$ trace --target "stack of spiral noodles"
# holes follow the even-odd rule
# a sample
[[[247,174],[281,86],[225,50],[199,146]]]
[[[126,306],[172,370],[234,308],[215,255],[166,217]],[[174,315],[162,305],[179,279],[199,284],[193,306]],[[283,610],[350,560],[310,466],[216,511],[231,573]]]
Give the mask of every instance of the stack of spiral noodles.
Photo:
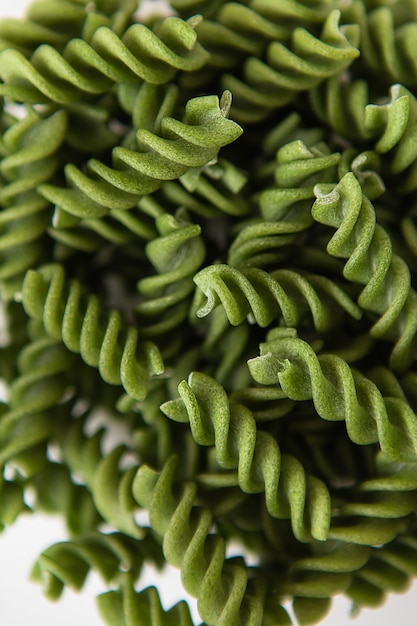
[[[67,523],[69,538],[42,553],[33,570],[49,598],[57,599],[66,585],[79,590],[92,569],[104,579],[98,609],[107,626],[192,626],[191,612],[183,602],[166,611],[155,588],[140,589],[139,578],[146,564],[179,567],[184,590],[196,599],[202,622],[208,626],[273,626],[318,624],[328,612],[335,594],[348,596],[354,611],[383,604],[387,593],[404,591],[417,571],[417,13],[415,0],[214,0],[172,0],[170,7],[133,0],[36,0],[23,20],[4,19],[0,24],[0,292],[6,334],[1,342],[0,375],[9,391],[0,413],[0,528],[38,509],[61,514]],[[113,427],[124,428],[125,443],[113,447]],[[108,416],[102,430],[93,428],[98,410]]]

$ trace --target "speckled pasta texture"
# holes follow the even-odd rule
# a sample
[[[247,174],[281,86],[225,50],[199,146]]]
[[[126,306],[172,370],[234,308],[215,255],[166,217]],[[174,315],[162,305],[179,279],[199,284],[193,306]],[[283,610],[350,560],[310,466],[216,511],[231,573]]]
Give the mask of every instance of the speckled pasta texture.
[[[50,599],[57,600],[67,585],[79,591],[91,570],[101,576],[103,591],[96,604],[106,626],[311,626],[325,618],[337,593],[351,599],[353,613],[383,604],[388,593],[404,591],[417,573],[417,7],[415,0],[173,0],[170,4],[125,0],[35,0],[22,20],[4,19],[0,24],[0,294],[4,332],[0,348],[0,378],[8,389],[0,410],[0,529],[41,510],[62,516],[69,534],[40,554],[32,573]],[[167,563],[180,570],[184,592],[197,599],[198,619],[184,600],[168,608],[156,587],[143,588],[140,575],[150,564],[162,569]]]

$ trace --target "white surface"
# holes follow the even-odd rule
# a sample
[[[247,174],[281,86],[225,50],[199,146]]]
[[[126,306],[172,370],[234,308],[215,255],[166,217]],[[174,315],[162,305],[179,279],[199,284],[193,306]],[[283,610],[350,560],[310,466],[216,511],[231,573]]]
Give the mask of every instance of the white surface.
[[[6,531],[0,538],[0,625],[5,626],[22,626],[26,624],[48,626],[73,626],[78,623],[83,626],[103,626],[95,607],[94,596],[105,589],[96,576],[90,576],[83,594],[75,594],[67,590],[59,602],[53,604],[46,601],[42,596],[39,587],[27,581],[33,563],[40,552],[52,543],[66,539],[64,528],[57,518],[38,516],[22,516],[14,526]],[[414,626],[417,622],[417,582],[406,595],[398,596],[391,596],[383,609],[376,611],[364,610],[359,617],[352,621],[349,616],[349,603],[343,598],[336,598],[330,616],[322,622],[322,626],[369,626],[376,623],[380,626],[392,626],[398,622],[403,626]],[[141,581],[141,588],[156,583],[167,608],[184,596],[180,588],[178,572],[170,573],[158,582],[158,574],[149,567]],[[22,15],[28,0],[0,0],[0,17]]]
[[[31,569],[39,554],[50,545],[67,539],[65,528],[58,517],[37,514],[32,516],[23,514],[14,525],[6,530],[0,538],[0,622],[1,626],[22,626],[26,624],[48,626],[72,626],[76,624],[92,626],[103,626],[95,605],[95,596],[107,590],[98,575],[90,574],[82,593],[76,593],[67,588],[58,602],[50,602],[43,597],[40,585],[31,583],[28,579]],[[139,584],[140,590],[154,584],[158,587],[164,607],[167,609],[183,598],[179,571],[169,568],[162,575],[150,566],[144,569]],[[198,620],[194,605],[194,616],[197,624]]]
[[[25,9],[29,4],[29,0],[0,0],[0,17],[8,17],[12,16],[14,17],[18,17],[24,14]]]
[[[58,603],[48,602],[43,596],[39,585],[28,582],[28,576],[33,564],[40,552],[55,542],[65,540],[65,531],[60,521],[56,518],[39,515],[23,516],[19,518],[15,525],[7,529],[0,538],[0,588],[1,592],[0,609],[0,623],[5,626],[21,626],[28,624],[47,626],[72,626],[76,623],[91,626],[103,626],[98,616],[94,601],[95,595],[104,590],[97,578],[90,577],[82,595],[66,590]]]

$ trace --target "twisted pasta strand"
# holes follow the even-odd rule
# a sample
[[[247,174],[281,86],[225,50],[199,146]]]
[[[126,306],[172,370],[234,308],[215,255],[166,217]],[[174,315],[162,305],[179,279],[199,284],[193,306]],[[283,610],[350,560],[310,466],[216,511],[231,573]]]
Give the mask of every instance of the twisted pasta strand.
[[[46,13],[45,8],[46,3],[37,2],[28,7],[25,20],[12,18],[3,18],[0,25],[0,50],[13,48],[28,57],[39,44],[45,43],[58,48],[63,46],[71,38],[81,34],[86,15],[85,8],[76,0],[63,0],[59,2],[48,0]]]
[[[216,11],[215,18],[211,21],[205,19],[197,28],[198,37],[204,48],[210,52],[209,67],[229,70],[237,66],[248,56],[262,56],[269,43],[275,41],[289,41],[294,29],[301,26],[305,27],[323,23],[329,12],[328,6],[324,3],[316,3],[315,9],[309,8],[308,3],[285,1],[278,4],[267,0],[253,0],[246,5],[236,2],[226,2]]]
[[[397,7],[380,6],[369,11],[366,3],[362,0],[354,0],[343,12],[343,19],[358,24],[360,28],[360,38],[361,60],[367,68],[377,71],[379,75],[384,72],[390,82],[399,82],[408,86],[415,86],[417,82],[417,56],[414,43],[417,32],[417,22],[413,9],[409,19],[402,18],[403,23],[399,25],[395,24],[396,12]],[[402,12],[407,12],[407,2]]]
[[[273,164],[275,184],[271,189],[266,189],[259,194],[258,200],[260,212],[263,219],[255,220],[242,228],[230,246],[228,252],[228,263],[233,266],[254,265],[258,267],[268,265],[276,266],[288,252],[292,245],[296,245],[300,238],[311,226],[313,222],[311,215],[311,201],[314,197],[314,185],[319,182],[331,182],[337,175],[337,170],[341,157],[339,153],[330,154],[321,146],[308,148],[300,139],[289,142],[279,149]],[[277,127],[274,142],[286,129],[286,123],[283,128]],[[272,142],[272,137],[267,141]]]
[[[258,326],[265,327],[281,317],[287,327],[296,327],[304,321],[307,310],[312,314],[314,328],[320,332],[328,332],[336,322],[334,314],[339,307],[356,319],[361,319],[362,312],[344,291],[333,282],[320,276],[311,276],[305,277],[298,273],[287,270],[278,270],[269,274],[262,270],[254,268],[238,270],[227,265],[220,264],[204,268],[194,276],[194,281],[206,298],[206,302],[196,311],[198,317],[204,317],[220,304],[224,307],[229,322],[234,325],[240,325],[251,314]],[[323,295],[328,296],[336,307],[327,304]]]
[[[139,207],[135,207],[128,213],[119,209],[110,210],[106,218],[78,218],[69,214],[59,206],[55,207],[53,218],[53,226],[48,232],[51,237],[72,249],[90,252],[100,249],[106,241],[117,244],[123,244],[131,241],[136,237],[147,240],[152,239],[156,234],[154,223],[155,212],[140,208],[140,202]],[[160,133],[162,118],[173,114],[178,96],[178,89],[173,85],[161,87],[150,83],[129,83],[117,85],[117,98],[120,105],[125,112],[132,116],[133,129],[124,136],[123,147],[137,151],[136,131],[140,128],[146,129],[152,132]],[[98,132],[103,130],[101,125],[98,130],[96,124],[91,128],[95,118],[88,124],[93,137],[88,136],[90,145],[96,141]],[[83,124],[83,141],[85,142],[86,130]],[[82,110],[84,121],[87,113],[84,106]],[[75,108],[72,104],[68,109]]]
[[[143,326],[142,335],[148,337],[153,337],[166,333],[179,326],[188,316],[190,296],[194,288],[192,277],[200,267],[205,257],[205,247],[201,237],[201,229],[198,225],[189,223],[186,219],[186,215],[182,216],[178,215],[178,219],[165,214],[156,219],[156,225],[160,235],[152,240],[145,248],[146,255],[159,274],[141,279],[138,283],[139,292],[146,297],[146,301],[139,304],[135,310],[139,320]]]
[[[279,384],[288,398],[298,401],[312,399],[318,415],[325,420],[345,420],[348,437],[360,446],[378,442],[385,456],[391,460],[414,460],[417,450],[417,440],[416,417],[409,404],[399,398],[383,397],[378,388],[371,380],[352,368],[341,358],[331,354],[317,356],[309,344],[298,338],[286,338],[278,337],[261,346],[261,356],[249,361],[248,365],[254,379],[262,384]]]
[[[30,270],[23,281],[22,300],[26,312],[31,317],[42,322],[48,335],[63,342],[70,351],[80,354],[85,363],[98,369],[104,381],[111,385],[122,385],[126,392],[134,399],[143,399],[147,394],[149,376],[161,374],[164,368],[160,354],[155,344],[148,342],[138,344],[138,330],[131,326],[124,330],[120,314],[115,309],[103,316],[98,298],[92,295],[88,296],[85,308],[82,304],[82,291],[80,283],[73,281],[67,285],[64,272],[61,266],[53,264],[36,271]]]
[[[156,587],[149,587],[138,593],[134,589],[130,574],[125,576],[119,589],[99,595],[97,601],[100,614],[104,622],[109,626],[194,626],[191,617],[187,604],[183,602],[179,602],[166,611],[163,608]]]
[[[42,450],[42,456],[38,454],[38,467],[34,467],[33,461],[30,468],[27,461],[29,453],[23,459],[21,454],[18,458],[18,467],[20,471],[24,470],[25,476],[23,486],[26,493],[31,493],[34,508],[50,514],[61,515],[68,531],[73,537],[84,535],[95,531],[97,525],[102,524],[102,519],[95,506],[91,494],[84,485],[74,483],[70,470],[60,463],[50,461],[46,458],[52,441],[48,440],[46,450]],[[61,421],[60,428],[65,427],[65,422]]]
[[[348,280],[366,285],[359,296],[358,303],[362,308],[376,314],[379,318],[370,331],[373,336],[384,338],[396,342],[390,357],[391,367],[397,371],[404,371],[414,358],[414,348],[417,329],[417,295],[410,284],[410,271],[403,258],[392,253],[390,237],[380,225],[376,224],[374,208],[369,200],[363,194],[359,183],[352,173],[347,173],[335,187],[322,187],[318,185],[315,190],[317,198],[312,208],[312,215],[316,221],[329,225],[337,229],[327,245],[327,250],[331,255],[347,259],[343,273]]]
[[[182,381],[179,386],[180,399],[164,403],[160,408],[167,416],[176,421],[190,423],[192,435],[198,444],[215,446],[216,457],[220,466],[226,469],[237,469],[237,478],[240,488],[247,493],[260,493],[265,491],[267,509],[271,515],[280,519],[290,519],[294,534],[301,541],[308,541],[313,537],[319,540],[326,540],[330,518],[330,499],[327,489],[323,483],[315,477],[307,476],[301,464],[293,457],[281,453],[279,445],[271,435],[258,429],[254,418],[249,409],[241,405],[230,403],[224,389],[214,380],[200,372],[193,372],[190,376],[188,382]]]
[[[42,258],[45,248],[44,236],[48,228],[50,217],[50,204],[36,192],[38,185],[52,179],[58,167],[61,149],[65,139],[67,127],[67,117],[63,111],[59,111],[44,119],[37,115],[34,111],[30,111],[26,118],[13,124],[2,136],[1,146],[2,158],[0,162],[0,172],[3,177],[4,183],[0,190],[0,199],[3,209],[0,214],[0,253],[1,257],[0,286],[3,298],[10,299],[20,287],[25,272]]]
[[[353,610],[356,615],[361,607],[378,607],[385,601],[387,592],[403,593],[408,589],[411,577],[416,577],[416,545],[415,538],[410,534],[399,535],[399,537],[383,550],[373,549],[372,556],[367,566],[359,571],[354,577],[351,584],[347,590],[347,596],[354,601]]]
[[[0,420],[0,466],[14,458],[46,441],[56,430],[62,419],[60,413],[66,414],[66,407],[62,405],[61,412],[56,406],[63,398],[69,386],[66,374],[73,364],[72,355],[68,354],[56,341],[44,337],[27,345],[20,353],[18,358],[19,374],[10,387],[10,396],[7,409],[3,410]],[[36,454],[33,461],[37,469]]]
[[[207,54],[197,42],[194,27],[200,19],[194,18],[187,22],[175,17],[167,17],[160,25],[155,33],[142,24],[135,24],[129,27],[121,37],[117,36],[111,28],[102,26],[93,33],[89,43],[81,39],[73,38],[66,45],[62,55],[54,48],[45,44],[38,47],[29,60],[16,50],[7,49],[0,52],[0,73],[3,83],[0,87],[0,94],[6,95],[14,100],[34,103],[51,102],[66,104],[79,100],[86,94],[102,94],[108,91],[114,83],[130,81],[137,78],[156,84],[164,84],[171,80],[178,70],[191,71],[203,66],[207,58]]]
[[[244,63],[244,82],[233,75],[225,75],[222,82],[224,88],[232,90],[235,99],[234,114],[237,120],[247,123],[257,122],[267,117],[270,112],[291,102],[299,92],[309,90],[331,76],[336,75],[349,66],[359,55],[358,48],[359,32],[356,24],[339,27],[340,12],[335,10],[328,14],[319,39],[302,27],[293,29],[290,48],[275,40],[267,47],[267,63],[255,57],[251,57]]]
[[[69,541],[54,544],[45,550],[38,558],[33,568],[31,577],[34,581],[42,584],[44,594],[51,600],[57,600],[66,586],[78,591],[82,589],[89,571],[93,569],[97,571],[107,584],[123,576],[121,569],[129,569],[129,573],[132,578],[137,578],[142,568],[144,560],[152,559],[161,565],[161,555],[157,545],[150,535],[140,541],[136,541],[120,533],[115,532],[107,534],[97,532]]]
[[[28,57],[39,45],[47,44],[61,50],[72,37],[82,37],[87,39],[98,27],[106,25],[114,30],[117,34],[121,34],[132,19],[137,7],[136,0],[119,0],[108,5],[104,2],[96,2],[93,6],[86,0],[48,0],[40,2],[34,2],[28,6],[25,19],[3,18],[0,25],[0,50],[13,48]]]
[[[145,466],[140,468],[133,483],[133,494],[138,503],[149,510],[151,526],[161,539],[165,557],[170,564],[181,569],[183,585],[187,591],[198,599],[198,609],[202,619],[209,625],[224,626],[234,624],[254,624],[261,626],[263,611],[261,594],[252,591],[248,585],[248,577],[245,566],[240,560],[236,563],[227,559],[225,553],[225,542],[219,535],[210,533],[213,517],[208,509],[195,506],[196,488],[195,483],[189,482],[184,484],[179,496],[173,494],[173,483],[176,461],[175,456],[165,466],[160,474]]]
[[[363,79],[351,82],[344,78],[334,77],[310,92],[310,101],[317,117],[345,137],[353,137],[359,141],[372,142],[374,151],[382,157],[384,168],[384,178],[392,180],[398,193],[411,193],[416,189],[415,177],[417,154],[413,139],[417,122],[417,101],[415,95],[399,83],[390,87],[389,102],[382,104],[369,104],[368,85]]]
[[[141,196],[149,194],[160,188],[164,180],[170,180],[181,177],[191,168],[204,166],[216,157],[220,148],[234,141],[240,136],[242,129],[235,123],[227,119],[231,104],[231,93],[225,92],[220,101],[214,96],[194,98],[186,104],[186,122],[181,122],[172,118],[164,118],[161,124],[162,138],[145,129],[138,130],[137,137],[140,152],[121,147],[115,148],[113,154],[116,170],[94,159],[88,162],[89,173],[86,175],[73,165],[68,165],[65,169],[67,182],[76,189],[64,189],[48,185],[41,185],[38,190],[46,198],[70,214],[82,218],[99,218],[105,215],[111,210],[126,210],[135,206]]]

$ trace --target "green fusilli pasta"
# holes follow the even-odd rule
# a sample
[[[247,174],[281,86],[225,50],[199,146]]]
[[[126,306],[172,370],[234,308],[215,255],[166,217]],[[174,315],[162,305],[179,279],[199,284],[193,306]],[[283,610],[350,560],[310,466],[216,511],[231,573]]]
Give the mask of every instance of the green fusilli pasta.
[[[69,535],[41,552],[31,574],[51,600],[58,600],[66,587],[81,590],[90,571],[98,573],[103,587],[96,604],[104,624],[116,626],[281,626],[318,624],[331,609],[333,597],[341,593],[351,601],[353,612],[382,604],[389,593],[402,593],[417,574],[417,295],[417,57],[415,47],[417,16],[415,0],[240,0],[174,0],[161,4],[135,0],[34,0],[23,19],[0,20],[0,381],[6,389],[0,405],[0,531],[22,516],[42,511],[62,517]],[[198,617],[184,600],[166,609],[162,588],[141,588],[140,578],[148,563],[160,569],[167,563],[179,569],[184,590],[197,600]]]

